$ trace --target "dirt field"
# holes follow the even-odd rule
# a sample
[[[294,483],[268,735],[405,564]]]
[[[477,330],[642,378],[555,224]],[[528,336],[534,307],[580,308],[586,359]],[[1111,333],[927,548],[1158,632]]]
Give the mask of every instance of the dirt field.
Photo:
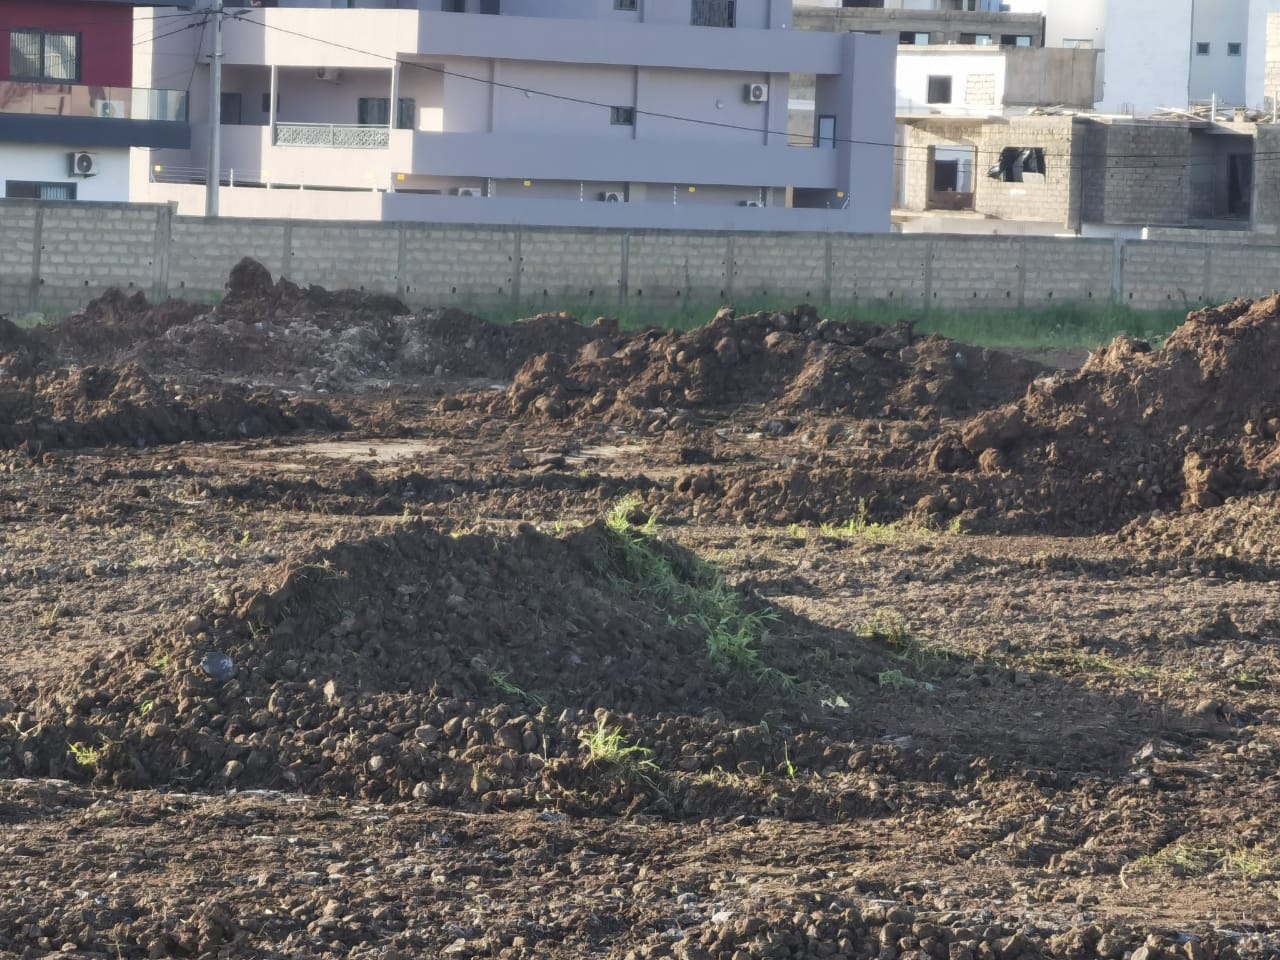
[[[295,288],[246,260],[216,309],[109,295],[58,325],[25,332],[0,320],[0,954],[22,956],[422,957],[929,960],[1248,960],[1280,956],[1280,297],[1194,313],[1159,351],[1123,338],[1071,369],[892,328],[830,322],[807,310],[738,317],[726,310],[692,333],[632,332],[551,315],[500,328],[454,311],[413,316],[394,300]]]

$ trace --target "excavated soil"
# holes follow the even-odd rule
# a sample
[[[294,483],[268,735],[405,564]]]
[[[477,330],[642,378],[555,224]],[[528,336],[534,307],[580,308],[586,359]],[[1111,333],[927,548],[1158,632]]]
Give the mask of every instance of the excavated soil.
[[[552,314],[502,328],[454,311],[415,315],[387,297],[299,288],[244,260],[214,307],[109,294],[60,324],[28,331],[0,321],[0,956],[440,957],[917,960],[1249,960],[1280,956],[1280,695],[1278,298],[1193,313],[1160,349],[1122,338],[1071,370],[894,328],[820,319],[811,308],[741,317],[727,310],[692,332],[632,331]]]

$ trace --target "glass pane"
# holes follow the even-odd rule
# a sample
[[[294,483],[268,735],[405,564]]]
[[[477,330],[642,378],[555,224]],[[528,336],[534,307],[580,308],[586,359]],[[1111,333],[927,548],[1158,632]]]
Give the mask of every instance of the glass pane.
[[[68,183],[64,184],[58,183],[43,183],[39,185],[40,199],[45,200],[74,200],[76,196],[76,185]]]
[[[44,76],[49,79],[73,81],[78,79],[78,35],[66,33],[45,33],[44,38],[44,57],[45,65]]]
[[[33,31],[12,31],[11,36],[10,63],[10,75],[14,78],[38,78],[41,74],[41,33]]]

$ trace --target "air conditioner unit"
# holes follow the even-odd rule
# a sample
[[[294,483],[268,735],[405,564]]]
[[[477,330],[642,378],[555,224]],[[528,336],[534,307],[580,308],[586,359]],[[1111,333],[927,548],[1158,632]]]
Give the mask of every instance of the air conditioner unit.
[[[607,191],[599,194],[599,200],[605,202],[625,202],[625,197],[622,192],[614,191]]]
[[[94,116],[102,118],[121,118],[126,115],[125,104],[123,100],[94,100],[92,103],[92,109]]]
[[[756,103],[763,103],[768,101],[769,97],[769,88],[768,84],[762,83],[752,83],[746,85],[744,93],[747,102]]]
[[[95,176],[98,172],[96,154],[78,151],[68,154],[69,175],[84,177]]]
[[[316,79],[326,82],[337,84],[341,82],[343,75],[341,69],[332,67],[321,67],[316,69],[315,74]]]
[[[479,197],[483,195],[480,188],[466,187],[455,188],[453,192],[454,195],[460,197]]]
[[[754,208],[761,208],[765,206],[764,202],[757,200],[744,200],[746,201],[741,201],[739,205],[743,207]]]

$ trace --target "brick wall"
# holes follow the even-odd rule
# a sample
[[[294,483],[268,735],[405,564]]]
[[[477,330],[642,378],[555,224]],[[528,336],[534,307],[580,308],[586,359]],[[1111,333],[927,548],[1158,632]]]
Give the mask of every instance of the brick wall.
[[[172,216],[168,207],[114,204],[66,204],[0,201],[0,312],[25,312],[34,305],[58,312],[77,309],[109,286],[142,291],[154,299],[169,295],[199,300],[220,295],[228,270],[245,254],[296,282],[398,294],[413,308],[449,305],[525,310],[598,307],[602,314],[615,304],[745,303],[761,299],[838,304],[901,303],[905,308],[1036,307],[1061,302],[1115,301],[1140,309],[1183,307],[1269,293],[1276,285],[1274,265],[1279,248],[1250,235],[1139,241],[1038,237],[729,233],[409,224],[342,224],[224,219],[213,222]]]
[[[1084,132],[1082,174],[1091,185],[1084,195],[1082,218],[1089,223],[1182,225],[1187,223],[1191,207],[1192,142],[1187,125],[1167,122],[1151,123],[1127,121],[1122,123],[1090,123]]]

